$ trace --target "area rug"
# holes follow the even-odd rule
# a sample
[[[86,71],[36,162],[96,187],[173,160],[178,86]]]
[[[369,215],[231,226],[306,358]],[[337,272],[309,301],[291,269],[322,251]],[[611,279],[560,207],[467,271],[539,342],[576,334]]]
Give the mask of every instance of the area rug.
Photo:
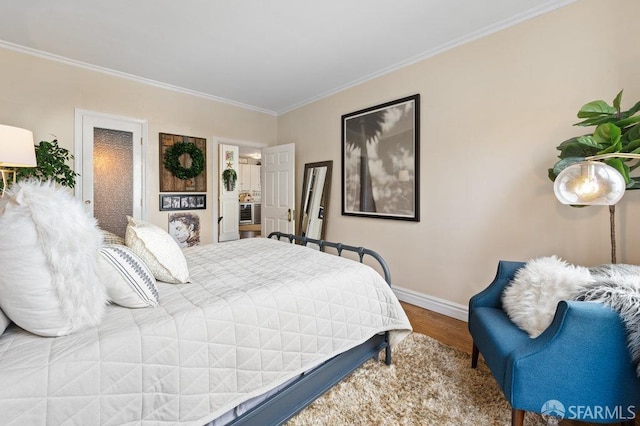
[[[286,426],[319,425],[428,425],[432,426],[447,425],[511,425],[511,409],[485,364],[480,360],[477,369],[470,369],[470,355],[459,350],[447,346],[425,335],[412,333],[393,350],[392,366],[386,366],[383,362],[369,361],[335,387],[289,421]],[[540,415],[526,413],[525,426],[547,425]]]

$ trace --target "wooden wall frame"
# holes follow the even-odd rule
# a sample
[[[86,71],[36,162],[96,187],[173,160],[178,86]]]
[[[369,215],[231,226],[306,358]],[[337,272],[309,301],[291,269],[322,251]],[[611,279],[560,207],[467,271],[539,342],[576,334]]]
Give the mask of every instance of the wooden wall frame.
[[[160,192],[206,192],[207,179],[206,154],[206,139],[194,137],[163,133],[159,133],[159,159],[160,181]],[[194,178],[183,180],[176,177],[168,170],[164,167],[164,159],[167,149],[179,142],[192,143],[202,151],[205,158],[205,166],[203,171]],[[191,160],[188,154],[183,154],[180,159],[182,166],[188,168]]]

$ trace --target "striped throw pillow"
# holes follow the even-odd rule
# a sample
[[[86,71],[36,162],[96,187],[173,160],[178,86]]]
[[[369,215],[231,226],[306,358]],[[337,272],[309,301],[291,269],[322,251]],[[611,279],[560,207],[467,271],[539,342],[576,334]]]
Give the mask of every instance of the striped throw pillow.
[[[146,264],[132,251],[127,246],[112,244],[100,248],[100,266],[99,273],[104,284],[111,302],[127,308],[157,307],[158,303],[158,292],[155,278]]]

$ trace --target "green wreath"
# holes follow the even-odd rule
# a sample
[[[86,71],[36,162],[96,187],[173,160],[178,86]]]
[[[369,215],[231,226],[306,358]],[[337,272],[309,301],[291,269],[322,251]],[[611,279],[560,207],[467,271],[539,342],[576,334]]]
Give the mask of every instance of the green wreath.
[[[204,170],[205,164],[205,160],[203,152],[194,143],[178,142],[166,150],[164,157],[164,165],[166,169],[172,173],[172,175],[182,180],[190,179],[196,177]],[[191,165],[189,168],[183,167],[180,161],[180,157],[184,154],[188,154],[191,158]]]

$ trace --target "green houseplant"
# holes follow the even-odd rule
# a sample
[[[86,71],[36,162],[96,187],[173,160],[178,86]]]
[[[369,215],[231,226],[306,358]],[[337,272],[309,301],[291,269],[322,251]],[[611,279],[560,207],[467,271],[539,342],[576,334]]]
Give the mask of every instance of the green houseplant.
[[[636,154],[640,153],[640,115],[636,115],[640,110],[640,101],[624,112],[621,107],[622,89],[616,96],[610,106],[606,101],[598,100],[590,102],[582,106],[578,112],[577,117],[583,120],[574,125],[583,127],[596,126],[593,132],[580,136],[573,137],[561,143],[556,149],[560,151],[559,160],[548,171],[549,178],[554,181],[560,172],[570,165],[583,162],[585,158],[596,155],[618,153],[629,153]],[[625,158],[607,158],[601,160],[621,173],[625,180],[627,190],[640,189],[640,176],[634,177],[630,175],[640,164],[639,160]],[[615,211],[615,205],[609,206],[610,218],[611,262],[616,264]]]
[[[223,182],[227,191],[234,191],[236,182],[237,178],[237,174],[233,168],[228,168],[223,171],[222,176]]]
[[[37,145],[35,145],[35,150],[37,166],[32,168],[18,168],[16,174],[17,181],[30,178],[35,178],[39,180],[46,180],[50,179],[63,186],[71,188],[75,188],[76,178],[79,174],[73,171],[67,163],[74,158],[67,149],[63,148],[58,145],[57,138],[50,142],[46,141],[42,141]]]
[[[640,153],[640,115],[636,115],[640,109],[640,101],[626,111],[622,111],[621,107],[622,91],[620,91],[614,99],[611,105],[602,100],[592,101],[582,106],[577,115],[582,120],[574,125],[583,127],[596,126],[593,132],[580,136],[573,137],[561,143],[557,148],[560,152],[559,159],[552,168],[548,170],[550,179],[554,181],[558,174],[567,166],[584,161],[585,157],[602,154],[613,153]],[[631,173],[639,166],[640,162],[631,159],[611,158],[602,161],[618,170],[622,174],[627,184],[627,189],[640,189],[640,177],[632,177]]]

